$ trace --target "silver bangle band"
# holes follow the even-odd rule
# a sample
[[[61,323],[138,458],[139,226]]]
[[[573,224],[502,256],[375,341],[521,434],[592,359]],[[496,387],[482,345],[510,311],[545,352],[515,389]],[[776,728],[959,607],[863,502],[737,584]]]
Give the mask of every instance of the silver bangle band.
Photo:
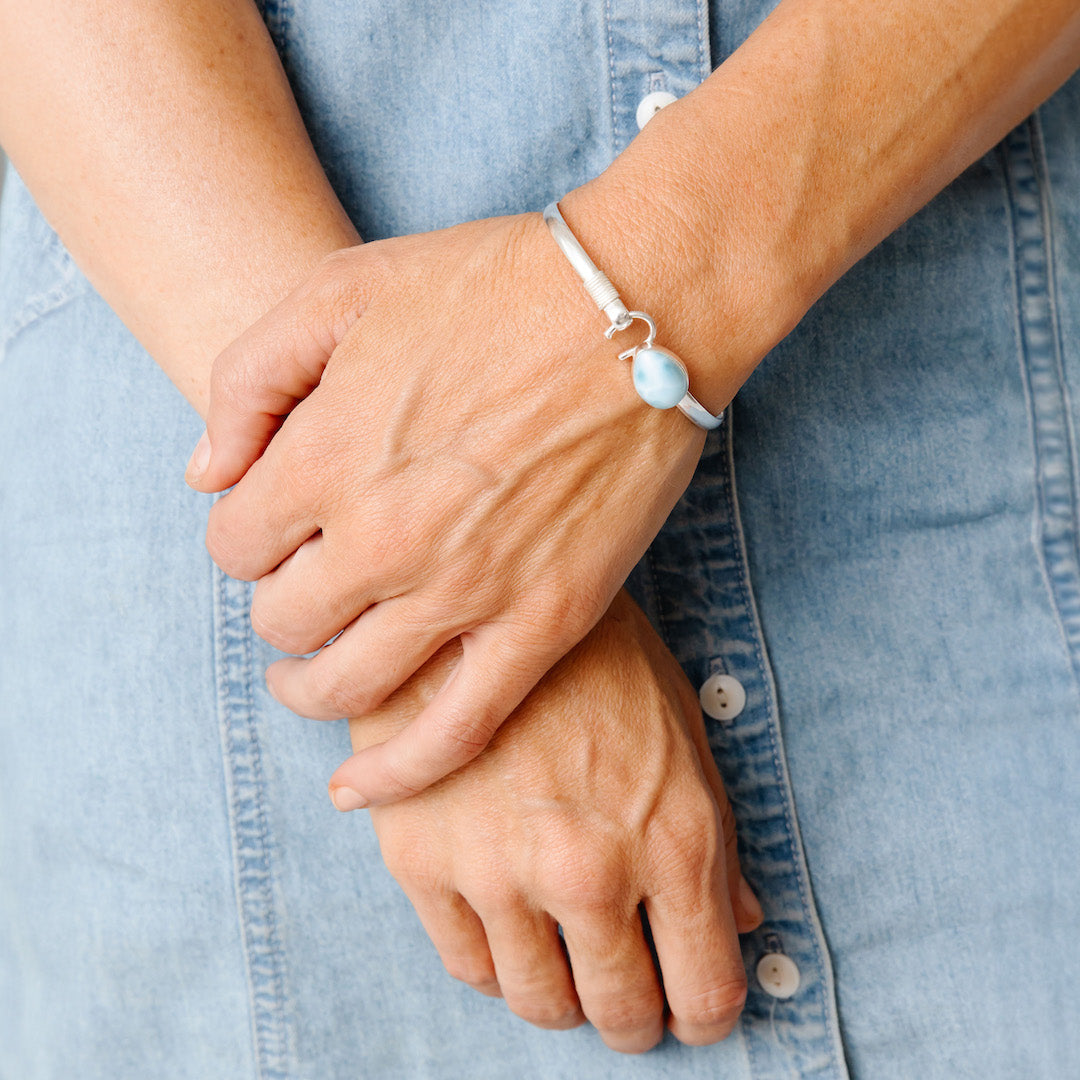
[[[616,289],[584,250],[561,215],[557,201],[552,201],[543,211],[543,219],[556,243],[582,281],[585,290],[611,322],[604,335],[610,338],[615,333],[629,328],[635,319],[643,320],[649,328],[645,342],[620,354],[620,359],[630,359],[634,364],[635,387],[646,402],[658,408],[678,407],[696,425],[706,430],[713,430],[722,424],[724,413],[713,415],[698,402],[689,391],[685,365],[672,353],[653,345],[656,329],[652,318],[644,312],[629,310],[620,298]],[[674,365],[681,371],[682,382],[677,385],[686,389],[677,400],[651,395],[642,388],[639,367],[644,369],[647,365],[639,363],[639,354],[642,361],[651,360],[659,363],[670,386]]]

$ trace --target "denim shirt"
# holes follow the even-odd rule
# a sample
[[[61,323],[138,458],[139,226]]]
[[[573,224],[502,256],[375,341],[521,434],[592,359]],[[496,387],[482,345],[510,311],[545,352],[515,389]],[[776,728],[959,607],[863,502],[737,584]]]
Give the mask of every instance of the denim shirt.
[[[337,816],[322,785],[349,745],[342,725],[301,725],[268,696],[260,673],[275,656],[249,627],[250,588],[212,567],[200,542],[207,506],[179,480],[199,422],[84,277],[12,171],[0,202],[0,892],[0,1078],[345,1080],[670,1078],[931,1080],[1080,1077],[1080,576],[1076,431],[1080,386],[1080,82],[1076,78],[849,272],[752,375],[707,443],[695,478],[629,585],[701,694],[710,741],[737,819],[742,870],[764,905],[764,924],[741,939],[750,992],[737,1031],[715,1047],[687,1048],[671,1039],[639,1058],[616,1057],[591,1030],[540,1032],[446,976],[408,903],[385,871],[366,815]],[[772,5],[766,0],[264,1],[261,8],[328,176],[364,239],[421,232],[484,216],[538,209],[606,168],[657,104],[689,93],[748,35]]]

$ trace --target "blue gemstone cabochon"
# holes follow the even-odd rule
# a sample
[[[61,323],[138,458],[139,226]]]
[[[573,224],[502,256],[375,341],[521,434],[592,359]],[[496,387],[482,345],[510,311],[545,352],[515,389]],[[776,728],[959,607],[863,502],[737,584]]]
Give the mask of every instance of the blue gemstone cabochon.
[[[646,403],[658,409],[667,409],[676,406],[689,390],[689,379],[685,367],[675,355],[661,348],[654,346],[640,349],[634,354],[632,362],[632,377],[635,390]]]

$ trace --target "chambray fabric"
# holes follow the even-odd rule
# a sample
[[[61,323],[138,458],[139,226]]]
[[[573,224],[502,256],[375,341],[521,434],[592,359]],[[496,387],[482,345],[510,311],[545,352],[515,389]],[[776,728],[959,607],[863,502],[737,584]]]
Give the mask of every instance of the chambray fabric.
[[[274,655],[249,628],[250,588],[217,572],[202,546],[208,501],[183,486],[182,467],[202,425],[89,284],[10,170],[0,206],[0,1080],[333,1080],[685,1078],[719,1080],[1052,1080],[1080,1076],[1080,572],[1076,430],[1080,414],[1080,83],[1076,78],[839,282],[749,379],[708,444],[694,481],[632,579],[634,591],[696,685],[723,671],[745,686],[747,706],[732,722],[709,721],[710,739],[736,813],[743,868],[765,906],[765,924],[742,939],[751,992],[738,1029],[721,1045],[691,1050],[672,1040],[634,1060],[608,1052],[592,1029],[543,1033],[449,978],[383,863],[365,814],[337,815],[325,797],[325,778],[349,750],[345,725],[302,722],[269,699],[260,673]],[[422,231],[486,215],[537,209],[602,170],[634,136],[636,103],[651,90],[689,93],[767,14],[767,0],[521,0],[499,5],[478,1],[268,0],[263,10],[328,176],[366,239]],[[794,996],[777,1000],[756,979],[765,953],[784,952],[801,973]]]

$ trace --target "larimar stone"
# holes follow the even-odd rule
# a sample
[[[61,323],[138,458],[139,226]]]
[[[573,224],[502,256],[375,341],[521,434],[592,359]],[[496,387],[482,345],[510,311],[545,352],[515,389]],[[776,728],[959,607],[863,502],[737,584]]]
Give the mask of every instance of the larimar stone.
[[[672,408],[680,402],[689,390],[689,379],[685,367],[675,355],[662,348],[651,346],[637,350],[632,359],[632,376],[635,390],[646,403],[658,409]]]

